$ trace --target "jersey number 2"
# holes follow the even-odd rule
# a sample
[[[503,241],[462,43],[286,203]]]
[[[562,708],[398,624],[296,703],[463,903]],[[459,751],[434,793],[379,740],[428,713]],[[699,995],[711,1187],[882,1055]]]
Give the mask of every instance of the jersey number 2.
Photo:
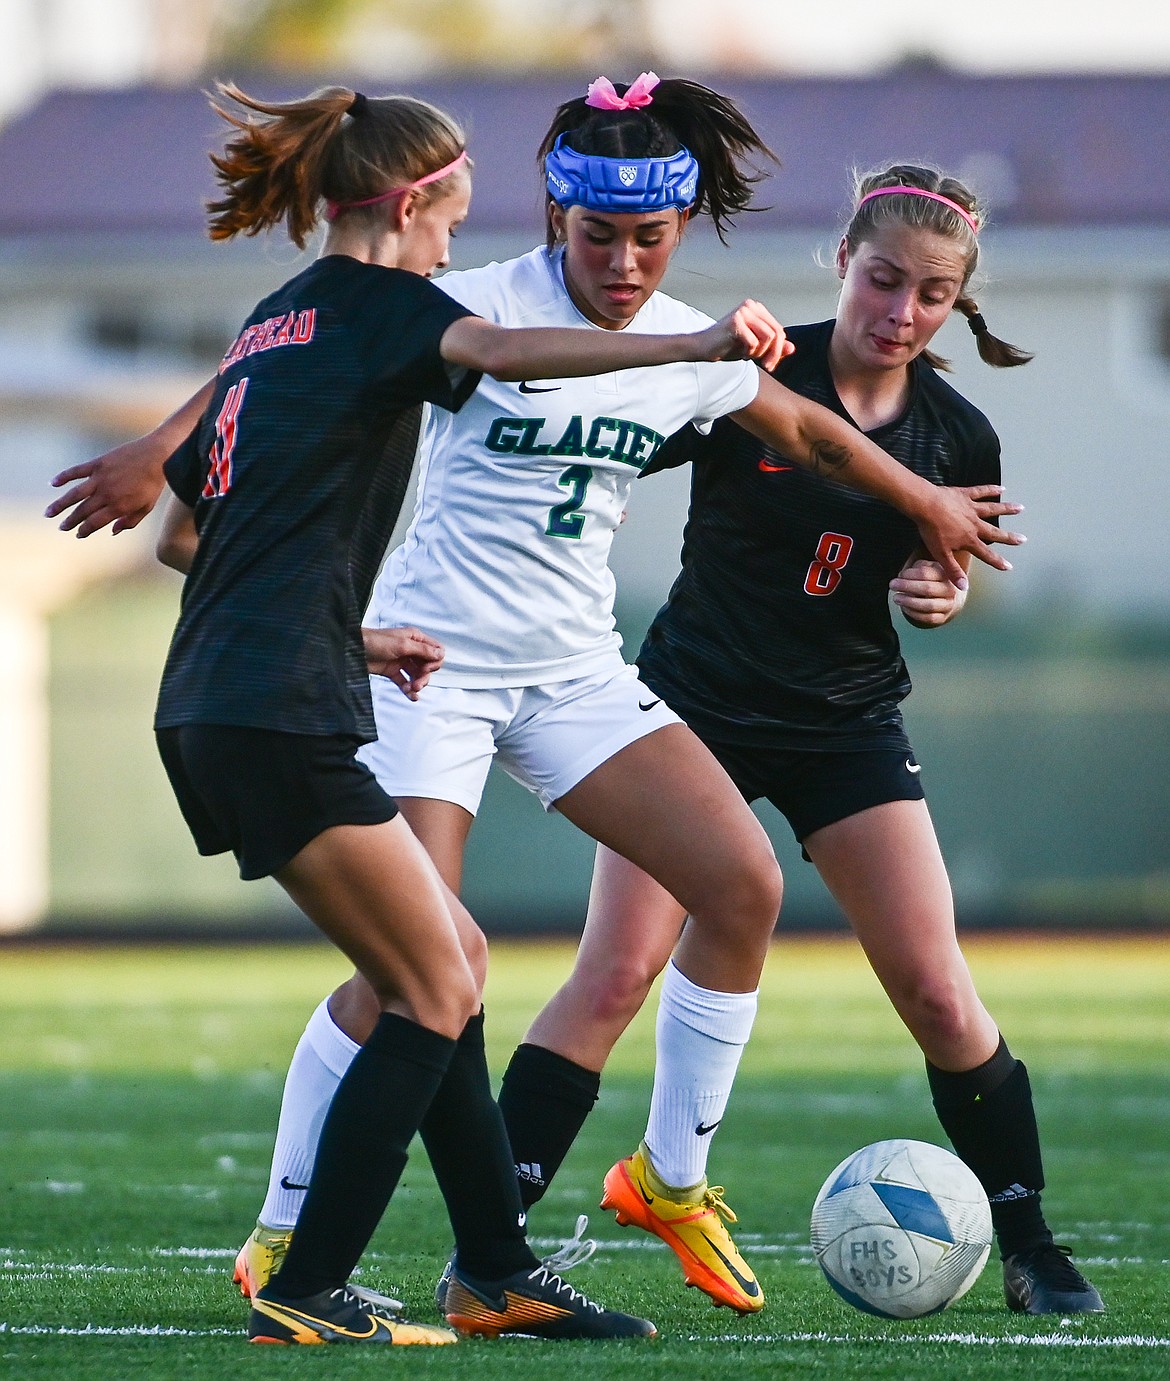
[[[248,383],[248,377],[242,377],[228,389],[215,423],[215,437],[209,455],[210,467],[202,498],[213,499],[224,495],[231,489],[233,476],[233,458],[238,438],[238,423]]]
[[[815,596],[826,596],[832,593],[840,583],[841,573],[849,560],[854,543],[850,536],[832,532],[824,532],[819,539],[814,559],[808,569],[804,584],[805,593]]]
[[[569,488],[570,494],[566,500],[550,509],[546,532],[550,536],[576,539],[581,537],[586,516],[579,511],[585,499],[588,485],[593,476],[592,466],[570,465],[560,476],[557,481],[558,486]]]

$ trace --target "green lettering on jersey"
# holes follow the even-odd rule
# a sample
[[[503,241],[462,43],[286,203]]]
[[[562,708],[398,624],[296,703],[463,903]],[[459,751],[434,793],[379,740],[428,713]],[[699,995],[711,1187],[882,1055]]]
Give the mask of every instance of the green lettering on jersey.
[[[585,456],[597,460],[611,460],[641,469],[649,462],[665,438],[651,428],[628,420],[602,416],[594,418],[586,436],[582,416],[573,414],[556,444],[537,440],[547,419],[541,418],[496,417],[490,425],[484,443],[487,449],[500,454],[572,456]]]
[[[581,417],[575,415],[570,420],[560,440],[550,449],[549,454],[553,455],[580,456],[584,454],[582,443],[582,437],[583,425]]]

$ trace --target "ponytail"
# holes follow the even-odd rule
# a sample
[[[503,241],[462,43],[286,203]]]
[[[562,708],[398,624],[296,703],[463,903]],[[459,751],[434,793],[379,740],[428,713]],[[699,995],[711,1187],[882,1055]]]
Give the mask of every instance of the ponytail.
[[[211,106],[233,129],[221,155],[210,155],[225,195],[208,204],[210,237],[218,242],[242,234],[253,236],[284,222],[291,240],[301,250],[318,222],[322,200],[335,203],[350,215],[376,216],[372,208],[348,208],[347,203],[368,201],[397,186],[404,186],[456,161],[466,148],[463,133],[452,119],[432,105],[408,96],[368,98],[340,85],[322,88],[302,99],[285,102],[260,102],[230,83],[217,83]]]

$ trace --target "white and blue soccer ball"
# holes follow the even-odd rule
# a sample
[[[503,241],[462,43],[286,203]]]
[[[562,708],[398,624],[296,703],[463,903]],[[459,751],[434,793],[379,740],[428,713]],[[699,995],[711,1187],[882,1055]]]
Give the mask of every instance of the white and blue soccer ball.
[[[944,1309],[971,1288],[988,1259],[992,1235],[990,1208],[985,1192],[973,1172],[951,1152],[926,1142],[899,1139],[876,1142],[847,1157],[827,1178],[813,1205],[810,1237],[815,1257],[833,1289],[850,1304],[867,1313],[894,1319],[918,1318]]]

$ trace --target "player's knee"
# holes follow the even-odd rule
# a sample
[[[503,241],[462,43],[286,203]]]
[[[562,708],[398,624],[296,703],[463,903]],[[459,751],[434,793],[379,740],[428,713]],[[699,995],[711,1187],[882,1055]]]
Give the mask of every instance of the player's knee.
[[[615,955],[603,968],[595,968],[586,973],[573,976],[579,987],[577,997],[591,1024],[599,1028],[616,1027],[624,1028],[643,1006],[660,969],[658,964],[636,954]]]
[[[903,1014],[908,1026],[929,1055],[931,1051],[958,1051],[964,1048],[974,1028],[978,1005],[972,1003],[969,985],[957,982],[944,975],[926,975],[905,994]]]
[[[478,993],[481,999],[488,968],[488,946],[486,936],[477,927],[473,929],[465,929],[461,934],[460,938],[465,959],[473,977]]]
[[[701,909],[692,909],[692,916],[708,931],[715,927],[725,932],[728,943],[757,942],[770,937],[779,916],[783,895],[782,874],[771,847],[744,853],[725,869],[706,892]]]

